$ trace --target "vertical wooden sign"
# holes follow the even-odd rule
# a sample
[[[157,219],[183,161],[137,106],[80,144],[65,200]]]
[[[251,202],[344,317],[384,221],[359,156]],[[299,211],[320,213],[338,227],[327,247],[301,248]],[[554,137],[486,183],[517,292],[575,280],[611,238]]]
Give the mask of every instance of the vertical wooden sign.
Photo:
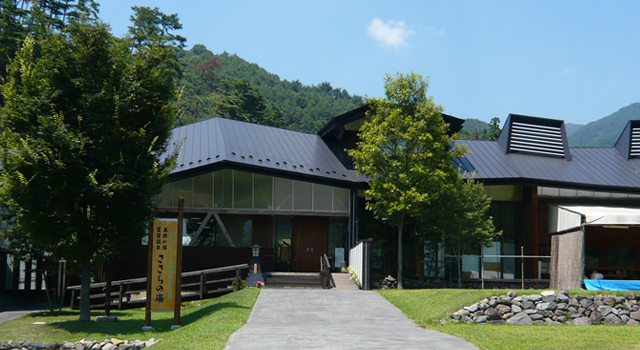
[[[178,219],[155,219],[155,214],[152,210],[149,221],[147,291],[145,319],[145,324],[142,331],[152,331],[151,322],[151,312],[174,312],[174,324],[171,329],[180,328],[180,318],[182,262],[182,245],[184,200],[181,196],[179,200],[178,212]]]
[[[171,312],[175,310],[176,298],[177,263],[178,239],[182,239],[178,235],[178,219],[156,219],[154,222],[153,253],[151,281],[151,311],[155,312],[160,311]]]

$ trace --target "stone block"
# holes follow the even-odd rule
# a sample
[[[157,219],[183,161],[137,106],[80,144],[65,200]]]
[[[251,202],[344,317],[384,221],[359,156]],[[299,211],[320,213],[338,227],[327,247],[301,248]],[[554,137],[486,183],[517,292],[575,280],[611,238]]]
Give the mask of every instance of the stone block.
[[[541,311],[550,310],[554,310],[557,308],[557,304],[554,302],[543,302],[538,304],[537,303],[536,309]]]
[[[611,313],[612,314],[608,314],[604,319],[603,324],[608,325],[621,325],[625,323],[620,319],[620,318],[615,315]]]
[[[591,321],[590,318],[586,317],[582,317],[578,318],[572,320],[573,324],[578,326],[591,325]]]
[[[518,314],[518,313],[522,312],[522,308],[520,306],[516,305],[512,305],[511,308],[511,312],[515,313],[513,314]]]
[[[533,321],[530,316],[523,312],[519,312],[521,313],[517,313],[512,317],[507,320],[507,324],[518,325],[533,325]]]
[[[496,309],[492,308],[487,308],[489,309],[485,310],[485,316],[487,316],[487,319],[490,320],[497,320],[500,318],[500,314],[499,313]]]
[[[608,315],[608,314],[612,313],[612,309],[613,310],[611,306],[604,305],[597,307],[597,310],[603,317]]]

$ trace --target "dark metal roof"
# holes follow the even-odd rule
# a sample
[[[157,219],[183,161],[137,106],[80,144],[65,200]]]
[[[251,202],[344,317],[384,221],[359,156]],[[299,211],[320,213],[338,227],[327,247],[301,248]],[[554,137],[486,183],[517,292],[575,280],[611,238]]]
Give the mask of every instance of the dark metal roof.
[[[370,108],[368,104],[362,106],[335,117],[326,124],[318,133],[322,138],[339,131],[347,124],[366,117],[366,113]],[[449,129],[452,134],[460,131],[465,120],[443,113],[441,113],[443,120],[449,124]]]
[[[631,192],[640,192],[640,159],[634,159],[628,160],[614,148],[571,148],[571,160],[521,153],[505,153],[502,147],[495,141],[457,140],[456,144],[465,145],[470,152],[464,158],[473,168],[463,167],[463,170],[475,171],[475,179],[488,183],[523,183],[552,186],[561,186],[575,188],[596,189]]]
[[[226,165],[257,169],[268,172],[286,173],[290,176],[321,179],[325,181],[360,182],[367,180],[351,170],[347,170],[318,135],[310,134],[221,118],[214,118],[175,128],[166,154],[170,154],[181,144],[176,168],[172,171],[172,175],[179,176],[195,172],[203,171],[207,168],[219,165]]]

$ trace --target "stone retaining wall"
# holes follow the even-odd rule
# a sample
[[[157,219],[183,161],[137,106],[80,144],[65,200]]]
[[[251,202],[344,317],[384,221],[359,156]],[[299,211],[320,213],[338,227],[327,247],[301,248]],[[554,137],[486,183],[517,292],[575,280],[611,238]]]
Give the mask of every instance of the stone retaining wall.
[[[634,293],[630,293],[623,297],[600,295],[581,295],[570,297],[568,291],[564,290],[558,294],[553,291],[546,291],[539,294],[519,296],[515,291],[511,291],[506,295],[484,299],[472,305],[459,310],[451,315],[453,322],[526,325],[597,325],[601,324],[612,325],[640,325],[640,298]]]
[[[84,339],[75,343],[71,342],[58,342],[44,343],[27,341],[23,342],[13,341],[0,341],[0,350],[20,349],[23,350],[79,350],[135,350],[148,347],[155,344],[160,341],[152,338],[147,341],[142,341],[138,340],[131,342],[114,338],[100,342],[85,340]]]

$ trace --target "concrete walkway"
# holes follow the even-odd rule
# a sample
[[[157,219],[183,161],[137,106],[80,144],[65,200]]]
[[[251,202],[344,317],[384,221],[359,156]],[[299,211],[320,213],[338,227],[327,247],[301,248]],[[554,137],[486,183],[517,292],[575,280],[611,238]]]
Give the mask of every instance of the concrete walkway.
[[[32,313],[42,311],[47,309],[48,305],[27,305],[25,306],[7,307],[0,309],[0,324]]]
[[[435,331],[422,329],[416,325],[399,310],[376,292],[366,291],[291,289],[264,289],[260,294],[247,324],[231,336],[225,348],[229,350],[254,349],[445,349],[465,350],[477,348],[464,340]]]

